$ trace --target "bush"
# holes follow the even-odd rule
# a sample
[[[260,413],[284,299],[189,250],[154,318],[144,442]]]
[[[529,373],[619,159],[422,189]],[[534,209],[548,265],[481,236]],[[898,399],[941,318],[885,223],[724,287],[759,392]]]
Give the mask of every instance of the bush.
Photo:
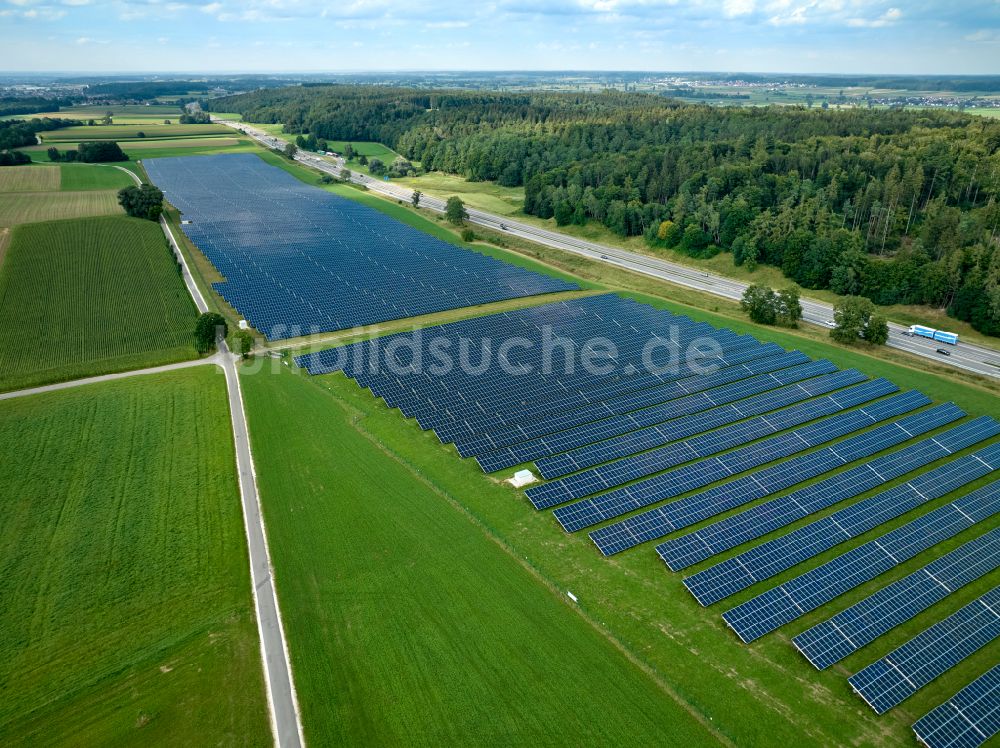
[[[476,234],[472,229],[467,227],[463,229],[461,233],[461,237],[462,241],[469,243],[473,242],[476,238]]]
[[[29,155],[19,151],[5,151],[0,153],[0,166],[11,166],[22,165],[31,163],[31,159]]]
[[[247,330],[237,329],[229,336],[228,345],[231,351],[244,359],[248,359],[252,354],[255,343],[253,335]]]

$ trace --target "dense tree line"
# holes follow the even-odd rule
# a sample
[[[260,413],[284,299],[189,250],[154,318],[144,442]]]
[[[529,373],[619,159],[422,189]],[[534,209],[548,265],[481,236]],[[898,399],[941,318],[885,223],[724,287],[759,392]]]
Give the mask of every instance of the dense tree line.
[[[428,169],[525,188],[525,212],[566,225],[598,221],[621,236],[643,235],[651,246],[676,248],[698,257],[731,250],[736,264],[776,266],[799,285],[866,297],[879,304],[926,304],[944,308],[988,334],[1000,334],[1000,174],[1000,123],[953,112],[853,109],[837,111],[786,107],[749,108],[701,106],[643,94],[488,93],[357,86],[313,86],[259,91],[212,102],[221,110],[241,112],[247,120],[284,124],[286,130],[331,140],[380,141]]]
[[[10,120],[0,120],[0,150],[4,150],[32,145],[37,142],[36,133],[82,124],[78,121],[58,118],[36,118],[29,120],[14,119]]]
[[[63,106],[71,105],[73,101],[69,99],[54,99],[42,97],[0,97],[0,116],[27,114],[38,112],[56,112]]]

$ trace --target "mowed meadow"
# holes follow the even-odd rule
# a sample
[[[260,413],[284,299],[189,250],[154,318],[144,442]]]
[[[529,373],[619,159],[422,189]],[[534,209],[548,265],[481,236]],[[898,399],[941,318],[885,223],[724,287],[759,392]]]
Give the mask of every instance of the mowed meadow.
[[[24,225],[13,228],[0,271],[0,389],[15,389],[44,383],[166,363],[196,357],[193,341],[195,310],[161,229],[156,223],[125,217],[104,217]]]
[[[357,427],[353,409],[307,379],[280,367],[242,376],[260,490],[307,742],[314,745],[468,745],[519,744],[607,745],[621,743],[698,746],[716,744],[714,732],[623,653],[597,627],[573,613],[539,577],[485,533],[479,523],[438,488]]]
[[[0,562],[0,741],[7,745],[268,745],[270,738],[224,379],[217,367],[207,365],[167,374],[144,376],[0,402]]]

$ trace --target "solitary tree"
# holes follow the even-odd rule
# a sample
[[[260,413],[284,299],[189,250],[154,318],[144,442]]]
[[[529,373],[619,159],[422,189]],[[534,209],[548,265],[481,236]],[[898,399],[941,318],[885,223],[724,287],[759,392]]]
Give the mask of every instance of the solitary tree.
[[[227,332],[227,325],[225,320],[219,313],[207,312],[200,315],[197,320],[194,333],[195,337],[195,346],[198,352],[203,354],[212,350],[216,347],[218,339],[225,339]]]
[[[387,168],[381,159],[374,157],[368,160],[368,169],[371,174],[378,176],[383,174],[386,172]]]
[[[363,154],[361,154],[358,159],[358,163],[362,166],[366,166],[369,162],[367,157]]]
[[[411,203],[414,208],[418,208],[421,200],[422,194],[419,190],[413,190],[411,197]]]
[[[347,161],[351,161],[355,156],[355,152],[351,144],[347,143],[344,149],[344,159]]]
[[[463,202],[458,196],[452,196],[447,199],[445,214],[447,220],[454,225],[459,226],[464,225],[465,219],[467,219],[468,215]]]
[[[298,150],[297,146],[293,143],[287,143],[284,149],[284,154],[289,160],[294,160]]]
[[[760,324],[774,325],[776,321],[776,297],[772,289],[763,285],[751,284],[744,293],[741,302],[741,307],[749,316],[751,320]]]
[[[163,192],[153,185],[144,184],[140,187],[132,186],[121,189],[118,193],[118,201],[129,216],[155,221],[159,220],[163,207]]]
[[[61,157],[60,153],[56,147],[53,146],[48,148],[46,152],[50,161],[55,162],[60,161]]]
[[[850,295],[834,306],[834,320],[835,326],[830,334],[833,339],[845,343],[855,343],[859,338],[876,345],[884,344],[888,338],[888,325],[885,318],[877,314],[875,306],[869,299]]]

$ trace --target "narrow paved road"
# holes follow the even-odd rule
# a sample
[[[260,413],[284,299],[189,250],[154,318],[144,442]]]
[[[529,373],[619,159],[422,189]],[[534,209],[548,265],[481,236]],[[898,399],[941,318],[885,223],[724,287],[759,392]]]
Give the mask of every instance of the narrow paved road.
[[[222,357],[219,353],[210,357],[147,368],[120,372],[62,382],[8,392],[0,393],[0,400],[4,400],[57,391],[92,384],[117,380],[129,377],[173,371],[208,364],[222,365]]]
[[[276,743],[279,748],[297,748],[304,744],[300,715],[273,577],[269,550],[255,478],[255,472],[235,356],[231,355],[224,341],[220,341],[220,363],[226,378],[236,452],[237,468],[249,554],[253,590],[271,721]],[[209,308],[191,273],[185,258],[167,221],[161,217],[161,226],[181,266],[185,283],[199,311],[205,313]]]
[[[467,209],[471,223],[529,240],[539,244],[583,256],[676,284],[732,300],[739,300],[748,284],[661,259],[589,241],[475,209]],[[991,378],[1000,378],[1000,351],[992,348],[963,342],[956,346],[949,346],[922,338],[907,336],[907,326],[891,322],[888,345],[915,355]],[[372,191],[400,200],[410,201],[412,189],[352,172],[351,181],[365,186]],[[833,312],[832,305],[814,299],[802,298],[803,320],[827,328],[832,326]],[[344,161],[301,151],[295,158],[302,163],[339,177]],[[245,123],[216,119],[220,123],[242,130],[267,147],[283,148],[286,142]],[[444,212],[445,200],[424,194],[421,199],[421,206],[440,212]],[[940,354],[939,349],[949,351],[947,356]]]

